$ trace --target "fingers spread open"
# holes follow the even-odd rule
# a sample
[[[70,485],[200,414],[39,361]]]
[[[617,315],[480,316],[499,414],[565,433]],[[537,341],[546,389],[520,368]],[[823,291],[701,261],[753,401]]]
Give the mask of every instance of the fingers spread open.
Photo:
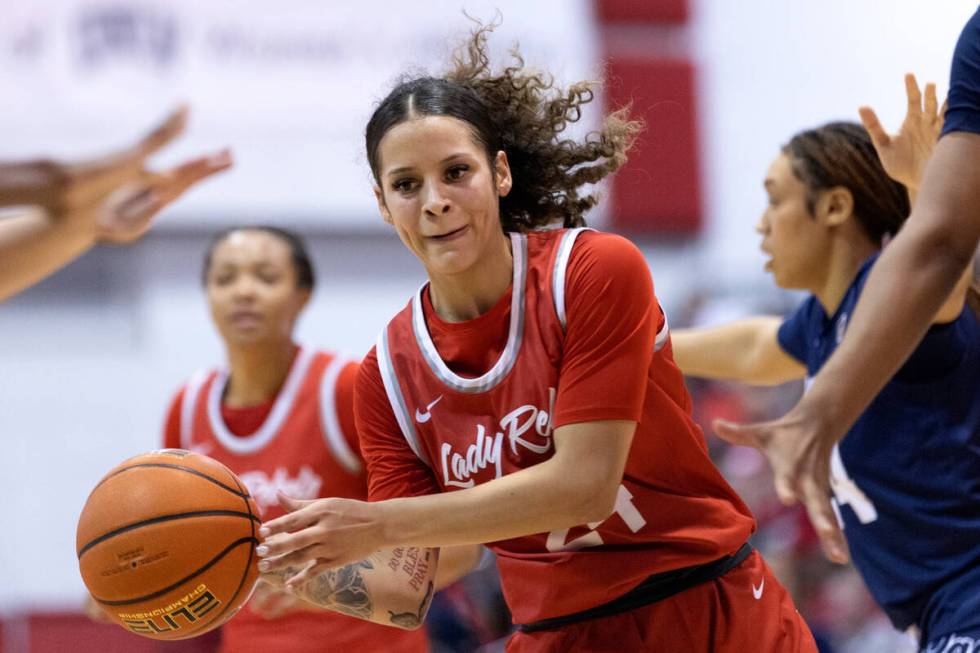
[[[819,537],[826,556],[831,560],[842,564],[848,561],[847,547],[829,498],[829,479],[818,478],[811,474],[805,474],[800,482],[801,499],[808,512],[812,524]]]
[[[157,176],[163,180],[163,186],[169,199],[172,200],[178,197],[191,187],[206,178],[230,168],[232,164],[231,154],[227,149],[213,155],[201,157],[187,161]]]
[[[717,435],[722,439],[732,444],[754,447],[758,449],[762,449],[762,442],[759,436],[759,427],[764,425],[749,424],[745,425],[736,423],[721,419],[717,419],[712,422],[712,427]]]
[[[858,111],[863,125],[870,136],[876,148],[881,149],[887,148],[891,141],[890,137],[884,129],[874,110],[870,107],[866,106],[861,106]]]
[[[930,82],[925,85],[925,92],[924,111],[927,117],[934,117],[937,112],[937,108],[938,104],[936,92],[936,87],[935,83]]]
[[[177,108],[161,123],[140,140],[136,147],[136,151],[141,158],[145,158],[151,155],[169,143],[182,133],[186,127],[188,114],[187,106],[182,105]]]
[[[922,111],[922,96],[915,76],[908,72],[905,76],[905,83],[908,102],[908,114],[915,114]]]
[[[774,469],[774,484],[778,498],[783,505],[790,506],[798,500],[800,493],[796,477],[791,471],[783,469]]]

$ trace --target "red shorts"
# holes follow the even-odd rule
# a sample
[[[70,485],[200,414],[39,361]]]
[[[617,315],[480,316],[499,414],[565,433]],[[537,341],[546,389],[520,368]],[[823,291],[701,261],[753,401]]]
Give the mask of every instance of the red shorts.
[[[507,643],[506,653],[537,653],[573,651],[577,653],[616,653],[631,652],[690,653],[817,653],[816,645],[807,625],[796,610],[791,598],[758,553],[753,551],[744,562],[719,578],[701,584],[658,602],[615,615],[570,624],[557,629],[528,633],[516,632]]]

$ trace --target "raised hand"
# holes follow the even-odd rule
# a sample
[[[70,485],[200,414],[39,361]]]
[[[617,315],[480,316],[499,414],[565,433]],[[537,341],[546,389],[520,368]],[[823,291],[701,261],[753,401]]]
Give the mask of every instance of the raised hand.
[[[754,424],[736,424],[722,420],[715,420],[713,427],[718,436],[732,444],[755,447],[765,455],[773,469],[775,486],[780,500],[787,505],[799,500],[805,507],[827,557],[834,562],[845,563],[849,559],[847,545],[830,501],[830,457],[836,438],[826,436],[827,431],[822,420],[803,414],[799,405],[778,420]]]
[[[885,170],[891,177],[913,191],[919,187],[926,164],[940,135],[946,107],[945,101],[938,110],[935,84],[927,83],[924,90],[924,99],[914,75],[906,73],[905,82],[908,103],[906,116],[898,132],[894,134],[887,134],[873,109],[867,106],[860,107],[859,112],[862,122],[870,136]]]
[[[204,179],[231,166],[231,156],[227,150],[187,161],[167,171],[155,172],[148,169],[146,160],[183,133],[187,122],[187,109],[181,106],[159,125],[131,146],[110,154],[79,162],[63,162],[44,160],[0,165],[0,205],[36,205],[55,219],[70,221],[81,226],[90,227],[99,239],[119,243],[131,242],[146,232],[154,215],[192,186]]]
[[[227,149],[212,155],[193,159],[162,173],[144,172],[141,179],[122,186],[92,207],[98,238],[103,241],[120,244],[130,242],[140,237],[149,229],[153,217],[164,207],[182,195],[185,191],[205,178],[229,168],[233,162]]]

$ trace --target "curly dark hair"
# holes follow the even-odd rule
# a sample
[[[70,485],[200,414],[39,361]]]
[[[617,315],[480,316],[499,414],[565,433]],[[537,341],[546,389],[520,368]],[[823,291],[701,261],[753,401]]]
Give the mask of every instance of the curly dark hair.
[[[607,115],[600,129],[587,135],[582,142],[559,137],[569,124],[580,120],[583,106],[594,100],[594,82],[582,81],[560,89],[550,74],[525,68],[524,60],[516,49],[512,50],[513,63],[495,75],[487,53],[487,37],[496,24],[479,26],[453,56],[450,70],[440,78],[422,77],[401,81],[379,105],[367,124],[365,136],[368,160],[376,182],[380,185],[379,141],[395,125],[422,116],[449,116],[468,123],[492,166],[497,152],[506,152],[515,184],[508,195],[500,199],[500,218],[503,231],[523,231],[560,222],[565,227],[585,225],[584,214],[598,202],[595,192],[584,192],[582,186],[596,183],[622,166],[643,123],[630,118],[628,105]]]

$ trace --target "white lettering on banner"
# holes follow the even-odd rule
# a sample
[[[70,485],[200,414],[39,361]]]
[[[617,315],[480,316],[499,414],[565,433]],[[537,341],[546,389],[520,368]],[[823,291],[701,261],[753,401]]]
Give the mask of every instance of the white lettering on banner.
[[[518,454],[518,445],[536,454],[546,454],[552,447],[552,422],[551,418],[556,396],[556,390],[549,387],[549,412],[529,404],[521,406],[504,416],[499,423],[499,430],[491,437],[487,435],[487,428],[483,425],[477,425],[477,433],[475,443],[468,446],[464,455],[452,451],[452,444],[444,442],[441,446],[440,455],[444,485],[464,488],[473,487],[475,483],[474,476],[493,464],[495,469],[495,479],[502,476],[502,461],[501,450],[503,439],[506,436],[514,453]],[[529,441],[524,437],[532,428],[543,439],[543,443],[539,444]]]
[[[278,489],[293,498],[302,499],[314,499],[319,497],[319,491],[323,483],[323,479],[308,466],[304,465],[295,477],[291,476],[286,468],[277,467],[270,478],[265,471],[257,470],[245,472],[239,475],[243,482],[249,490],[260,509],[271,507],[278,505],[276,493]]]
[[[561,529],[550,532],[547,539],[546,547],[550,552],[575,551],[583,548],[599,546],[605,543],[597,529],[609,519],[618,514],[632,533],[636,533],[647,523],[632,501],[633,495],[626,489],[624,485],[620,484],[617,493],[613,514],[603,522],[591,522],[586,525],[590,530],[585,534],[568,542],[565,542],[570,529]]]

